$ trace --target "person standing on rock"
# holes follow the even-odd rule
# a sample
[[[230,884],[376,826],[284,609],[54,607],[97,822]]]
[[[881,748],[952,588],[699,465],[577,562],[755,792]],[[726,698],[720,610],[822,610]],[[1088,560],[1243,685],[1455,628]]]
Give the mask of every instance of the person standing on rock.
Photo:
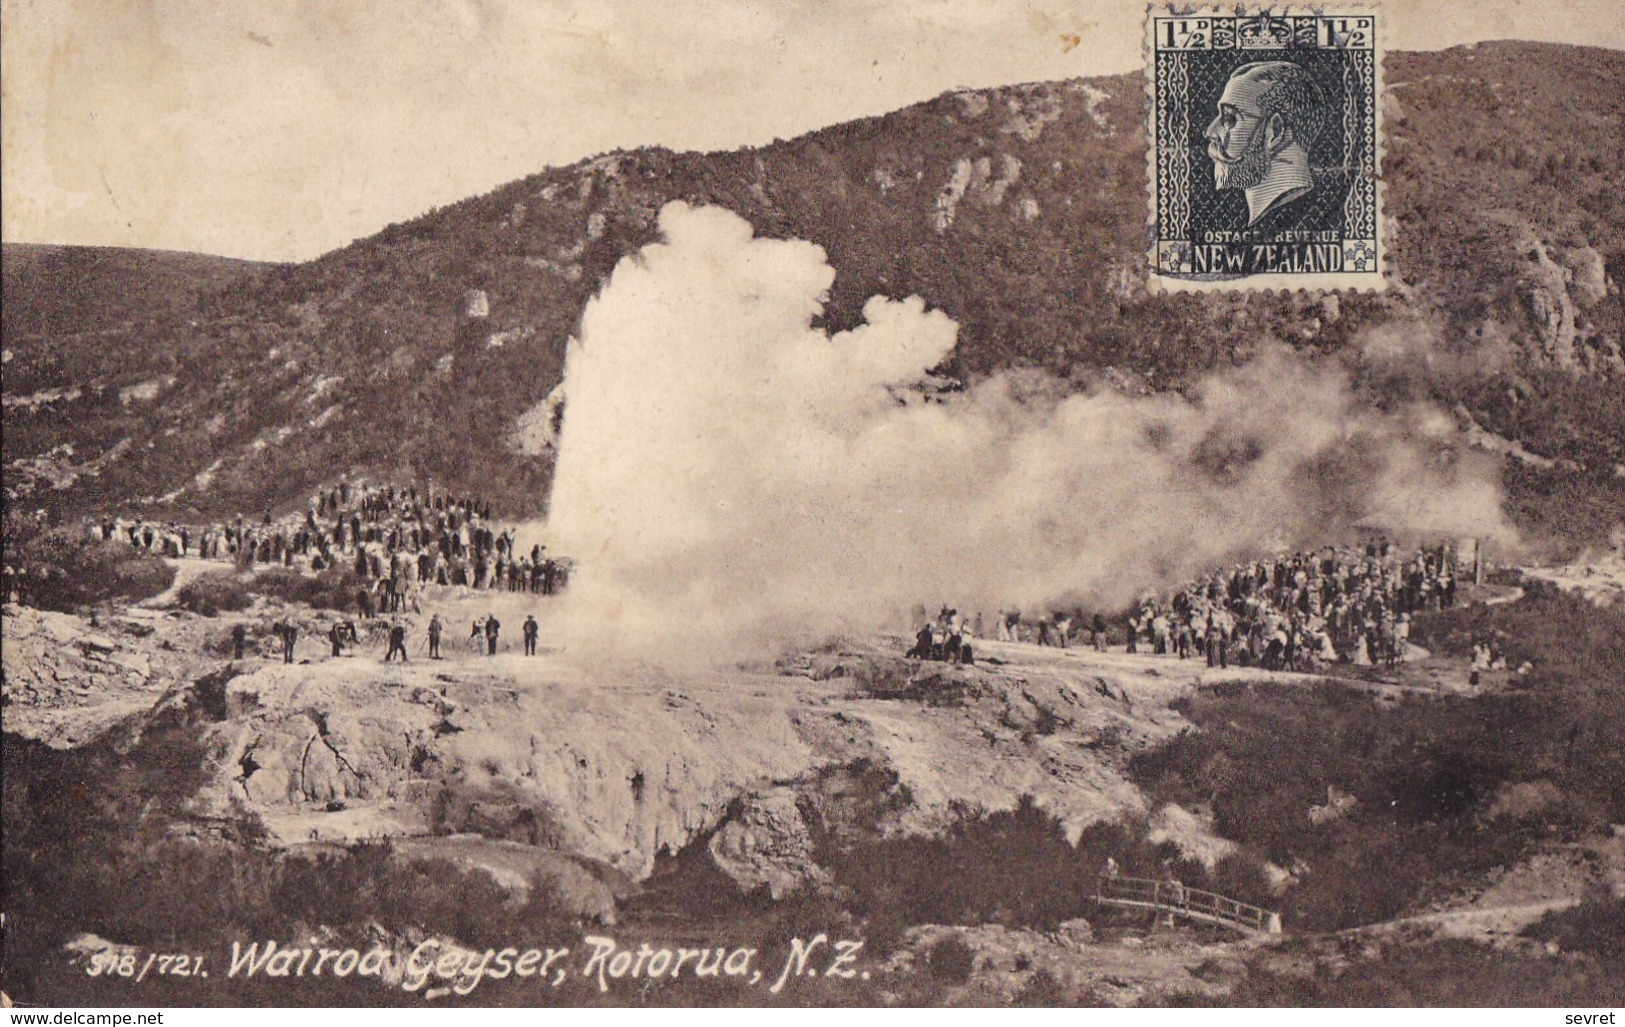
[[[533,615],[527,615],[523,628],[524,652],[526,656],[533,656],[536,652],[539,627]]]
[[[244,659],[247,636],[247,630],[245,624],[239,623],[232,628],[233,659],[239,660]]]
[[[389,662],[394,655],[398,652],[402,662],[407,662],[407,652],[404,644],[406,633],[405,628],[397,621],[391,624],[389,632],[389,645],[384,662]]]
[[[345,634],[341,623],[335,622],[331,627],[328,634],[331,646],[331,653],[334,658],[342,655],[342,645],[345,638]]]
[[[488,655],[493,656],[497,654],[500,623],[493,614],[488,614],[485,622],[484,631],[487,643],[487,649]]]
[[[433,614],[428,626],[428,651],[431,659],[442,659],[440,645],[443,626],[438,614]]]
[[[294,652],[297,635],[297,627],[292,622],[284,621],[279,624],[278,629],[283,641],[283,648],[284,664],[294,664]]]

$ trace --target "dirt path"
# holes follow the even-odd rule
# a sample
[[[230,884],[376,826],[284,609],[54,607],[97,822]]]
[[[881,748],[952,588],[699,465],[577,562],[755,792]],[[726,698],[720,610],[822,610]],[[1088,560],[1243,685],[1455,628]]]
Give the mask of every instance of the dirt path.
[[[191,557],[165,558],[165,563],[175,569],[176,575],[170,587],[163,592],[134,604],[137,608],[154,609],[166,607],[173,603],[180,589],[204,574],[215,571],[230,571],[234,565],[229,562]]]
[[[1439,935],[1470,940],[1484,940],[1488,938],[1514,936],[1549,912],[1573,907],[1581,900],[1573,898],[1557,898],[1530,902],[1484,907],[1471,907],[1402,918],[1351,929],[1341,933],[1345,935],[1365,935],[1390,933],[1413,927],[1431,928]]]

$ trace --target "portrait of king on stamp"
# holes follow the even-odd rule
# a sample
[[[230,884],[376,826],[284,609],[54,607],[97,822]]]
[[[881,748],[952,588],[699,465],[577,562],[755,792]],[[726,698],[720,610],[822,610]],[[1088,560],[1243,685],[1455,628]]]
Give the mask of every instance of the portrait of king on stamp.
[[[1354,13],[1235,13],[1177,14],[1154,9],[1149,19],[1150,156],[1148,161],[1151,243],[1147,256],[1150,287],[1168,291],[1237,288],[1321,288],[1378,289],[1384,286],[1379,167],[1381,58],[1377,16],[1367,8]]]

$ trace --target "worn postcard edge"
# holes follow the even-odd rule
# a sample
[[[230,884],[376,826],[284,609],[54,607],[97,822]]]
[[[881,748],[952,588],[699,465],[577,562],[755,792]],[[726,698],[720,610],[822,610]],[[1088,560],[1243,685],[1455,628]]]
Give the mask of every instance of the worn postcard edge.
[[[1141,48],[1147,111],[1143,127],[1147,133],[1145,184],[1147,208],[1144,244],[1139,254],[1144,263],[1147,291],[1153,294],[1235,292],[1377,293],[1387,290],[1393,277],[1386,246],[1393,229],[1386,207],[1386,173],[1387,141],[1385,71],[1387,26],[1381,21],[1382,10],[1378,3],[1357,1],[1324,5],[1296,4],[1283,6],[1238,4],[1184,5],[1170,2],[1148,3],[1144,16]],[[1154,22],[1158,16],[1228,16],[1244,14],[1297,15],[1324,15],[1330,12],[1348,12],[1378,17],[1378,29],[1373,47],[1376,156],[1376,271],[1311,274],[1259,274],[1231,279],[1202,281],[1159,274],[1156,258],[1158,211],[1156,126],[1156,78]]]

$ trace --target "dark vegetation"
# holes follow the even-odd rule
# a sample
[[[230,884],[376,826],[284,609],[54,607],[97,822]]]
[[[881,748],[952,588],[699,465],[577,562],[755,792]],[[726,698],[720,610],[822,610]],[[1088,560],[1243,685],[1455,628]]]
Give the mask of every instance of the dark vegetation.
[[[83,533],[55,527],[43,530],[26,519],[7,517],[5,526],[4,561],[10,567],[27,571],[16,579],[28,604],[39,608],[67,612],[116,599],[134,602],[162,593],[173,583],[175,572],[162,558],[117,541],[92,541]]]
[[[1527,661],[1532,668],[1504,690],[1473,697],[1411,695],[1386,703],[1334,684],[1313,688],[1242,683],[1209,687],[1185,703],[1182,711],[1199,728],[1135,759],[1131,769],[1158,800],[1212,804],[1217,832],[1283,867],[1303,867],[1298,883],[1277,900],[1260,895],[1242,874],[1218,890],[1281,909],[1288,928],[1332,930],[1389,919],[1498,865],[1509,865],[1542,840],[1574,838],[1625,817],[1625,717],[1625,611],[1600,609],[1552,588],[1532,586],[1524,601],[1495,607],[1467,607],[1419,618],[1412,638],[1445,654],[1468,650],[1473,637],[1501,635],[1512,667]],[[1356,798],[1357,806],[1319,825],[1308,817],[1310,806],[1326,803],[1328,785]],[[1500,801],[1517,785],[1540,785],[1534,803]]]
[[[244,610],[252,605],[253,598],[248,589],[235,573],[222,571],[203,574],[184,585],[175,592],[175,604],[181,608],[203,616],[212,617],[222,612],[234,612]]]
[[[193,314],[202,296],[275,265],[198,254],[108,247],[5,244],[3,274],[4,303],[0,313],[4,336],[9,340],[32,335],[62,336],[99,333],[169,314]]]
[[[215,964],[229,954],[232,941],[301,945],[320,929],[331,946],[370,947],[375,939],[445,935],[475,947],[576,937],[578,925],[558,913],[548,888],[534,881],[527,902],[518,902],[487,874],[442,861],[398,859],[385,844],[362,844],[338,854],[282,856],[259,845],[264,831],[252,817],[219,819],[193,817],[185,802],[203,783],[205,756],[199,740],[200,725],[225,713],[207,682],[141,728],[138,758],[130,758],[118,729],[87,747],[64,752],[7,733],[3,740],[4,873],[7,925],[0,986],[13,997],[36,1004],[129,1004],[130,981],[88,977],[83,966],[69,966],[60,947],[82,931],[160,951],[203,953]],[[170,977],[146,981],[139,1000],[152,1005],[229,1004],[384,1004],[422,999],[367,979],[307,979],[290,992],[287,981],[238,979],[229,983]]]
[[[1615,980],[1625,980],[1625,896],[1614,896],[1605,892],[1587,895],[1578,906],[1549,913],[1523,931],[1524,936],[1555,944],[1563,951],[1585,953],[1606,964],[1620,968]]]
[[[1212,883],[1200,864],[1183,860],[1175,846],[1148,843],[1145,823],[1132,820],[1091,825],[1084,830],[1076,846],[1069,843],[1060,822],[1025,798],[1013,811],[966,815],[939,837],[892,837],[824,853],[822,862],[830,868],[844,906],[868,924],[880,949],[888,949],[907,927],[920,924],[995,924],[1051,931],[1067,919],[1091,915],[1089,899],[1108,856],[1116,859],[1124,874],[1159,876],[1167,866],[1193,887]]]
[[[1468,941],[1451,939],[1387,946],[1375,955],[1317,960],[1310,973],[1272,969],[1261,960],[1251,960],[1244,981],[1229,995],[1216,998],[1206,995],[1186,996],[1190,1005],[1244,1007],[1609,1007],[1625,1001],[1625,962],[1583,955],[1554,958],[1526,951],[1495,948]],[[1304,953],[1316,942],[1288,942],[1287,954]],[[1186,1004],[1177,998],[1171,1004]]]
[[[345,568],[331,568],[309,576],[288,568],[273,568],[256,573],[248,585],[249,591],[288,602],[304,603],[312,608],[339,611],[354,610],[355,597],[362,584],[352,571]]]
[[[1625,301],[1616,289],[1577,307],[1574,362],[1558,369],[1541,336],[1547,323],[1530,296],[1556,266],[1599,259],[1616,283],[1625,275],[1625,206],[1615,182],[1625,61],[1604,49],[1487,43],[1441,53],[1389,55],[1387,77],[1398,103],[1388,126],[1387,204],[1397,230],[1389,250],[1410,290],[1326,301],[1293,293],[1237,297],[1145,296],[1134,283],[1143,211],[1144,91],[1137,75],[1096,80],[1100,100],[1058,82],[953,95],[747,152],[688,155],[651,148],[544,172],[415,219],[299,266],[182,268],[171,255],[153,256],[147,272],[118,254],[120,290],[142,301],[116,305],[93,272],[112,256],[64,251],[49,258],[72,272],[25,273],[18,249],[6,248],[7,395],[73,385],[79,398],[7,410],[5,456],[11,462],[70,442],[80,463],[130,439],[122,456],[61,490],[34,489],[34,501],[67,509],[117,508],[134,496],[163,496],[221,460],[208,489],[188,488],[169,506],[187,517],[286,507],[343,471],[402,481],[426,478],[489,498],[500,517],[540,512],[551,475],[551,456],[518,456],[507,445],[514,420],[556,386],[581,311],[619,259],[655,237],[654,215],[668,199],[729,206],[767,236],[806,238],[824,247],[838,274],[822,324],[835,330],[857,324],[867,297],[918,295],[963,325],[949,372],[971,380],[1011,366],[1044,370],[1080,389],[1109,376],[1133,388],[1182,389],[1208,369],[1243,361],[1270,338],[1347,365],[1372,403],[1430,399],[1464,407],[1481,425],[1579,469],[1511,475],[1512,505],[1522,524],[1579,543],[1595,540],[1620,496],[1620,373],[1607,348],[1625,337]],[[957,161],[1019,159],[1023,171],[998,204],[967,195],[950,227],[937,232],[931,216]],[[1010,102],[1059,112],[1032,138],[1009,131]],[[156,401],[120,400],[118,388],[153,379],[167,381]],[[1405,338],[1403,358],[1383,358],[1367,342],[1379,330]],[[460,300],[469,288],[488,293],[490,317],[464,318]],[[284,443],[252,447],[282,427],[294,429]],[[1032,221],[1014,214],[1024,200],[1038,206]]]
[[[928,972],[949,984],[965,984],[974,972],[975,952],[962,938],[953,935],[936,942],[926,950],[924,961]]]
[[[331,569],[314,574],[304,574],[287,568],[271,568],[249,576],[229,571],[214,572],[202,575],[177,590],[174,602],[182,608],[205,616],[214,616],[219,613],[245,610],[252,605],[257,595],[290,603],[302,603],[316,610],[348,611],[354,608],[355,596],[360,583],[353,573],[345,569]]]

